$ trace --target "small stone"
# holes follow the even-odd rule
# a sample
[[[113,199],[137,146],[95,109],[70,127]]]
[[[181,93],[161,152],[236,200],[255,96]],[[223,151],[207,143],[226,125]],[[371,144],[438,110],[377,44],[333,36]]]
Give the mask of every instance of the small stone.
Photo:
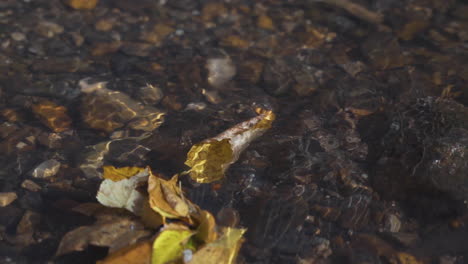
[[[147,85],[140,88],[138,92],[138,97],[145,103],[150,105],[154,105],[161,101],[162,97],[163,99],[163,94],[162,90],[158,87],[150,84],[147,84]]]
[[[84,42],[84,38],[80,33],[76,32],[73,32],[69,33],[69,34],[72,40],[75,45],[75,46],[80,47]]]
[[[386,230],[393,233],[395,232],[399,232],[399,231],[401,227],[401,222],[397,216],[393,214],[389,214],[386,218],[385,223]]]
[[[123,127],[127,124],[134,129],[146,131],[152,131],[161,125],[164,120],[164,113],[156,108],[149,106],[145,106],[136,101],[126,94],[122,92],[112,90],[105,88],[105,83],[101,82],[93,84],[88,83],[87,78],[79,82],[82,92],[86,93],[82,98],[81,111],[82,119],[89,127],[110,133],[119,128]]]
[[[36,33],[44,37],[51,38],[64,32],[64,27],[58,24],[52,22],[46,21],[41,21],[36,28]]]
[[[258,27],[269,30],[273,30],[274,28],[273,22],[271,18],[269,16],[265,15],[260,15],[258,18],[257,23]]]
[[[88,65],[79,58],[75,57],[68,57],[66,58],[49,58],[41,60],[35,61],[31,66],[31,71],[35,72],[48,73],[57,73],[76,72],[82,69],[86,69]]]
[[[169,96],[165,96],[162,102],[163,105],[173,110],[178,111],[182,110],[183,106],[179,101],[178,97],[174,95],[167,95]]]
[[[21,183],[21,187],[28,190],[33,192],[37,192],[37,191],[41,190],[41,187],[37,184],[31,180],[27,179]]]
[[[204,110],[207,106],[206,103],[200,102],[193,102],[195,103],[190,103],[186,106],[185,110],[188,111],[192,110],[194,111],[198,111],[196,112]]]
[[[36,213],[32,211],[28,210],[24,214],[19,223],[16,229],[16,234],[15,243],[20,245],[23,246],[27,246],[36,243],[36,241],[33,235],[34,235],[35,230],[40,221],[40,214]]]
[[[5,207],[12,203],[13,201],[17,199],[17,194],[14,192],[0,192],[0,207]]]
[[[398,37],[406,41],[412,40],[417,34],[422,32],[427,29],[430,24],[430,20],[420,20],[416,19],[416,20],[408,22],[408,23],[404,25],[402,29],[398,32]]]
[[[236,48],[243,50],[247,49],[250,45],[249,41],[246,40],[236,35],[231,35],[226,37],[221,40],[221,45],[224,46]]]
[[[155,46],[152,44],[143,43],[137,42],[127,42],[129,43],[124,43],[120,49],[125,54],[134,56],[143,57],[149,56],[152,51],[154,50]]]
[[[112,29],[115,25],[117,21],[116,18],[112,17],[112,18],[101,19],[96,22],[95,27],[96,30],[106,32],[112,30]]]
[[[208,81],[213,87],[218,88],[232,79],[236,73],[236,68],[232,61],[228,56],[224,58],[215,58],[207,60],[206,68],[208,69]]]
[[[374,66],[382,70],[401,67],[407,63],[407,60],[402,51],[397,39],[393,36],[389,34],[375,34],[368,38],[361,46],[363,54],[366,54]]]
[[[38,142],[43,145],[49,148],[53,148],[57,149],[62,147],[64,143],[68,143],[64,141],[64,135],[61,133],[52,133],[42,132],[38,137]]]
[[[63,106],[56,105],[56,104],[50,101],[43,101],[42,103],[31,106],[33,111],[38,117],[42,123],[51,129],[55,132],[62,132],[66,130],[70,129],[70,127],[72,122],[70,117],[66,113],[67,109]]]
[[[154,25],[151,29],[143,32],[140,38],[140,39],[154,44],[158,46],[160,45],[165,38],[173,32],[174,32],[174,28],[173,28],[169,25],[161,23]]]
[[[205,89],[202,89],[202,93],[205,97],[207,101],[213,104],[218,104],[222,102],[222,100],[217,91],[209,91]]]
[[[43,179],[44,178],[48,178],[53,176],[56,175],[59,170],[61,166],[61,163],[56,160],[52,159],[43,162],[33,170],[32,175],[35,178],[39,178]]]
[[[226,7],[225,7],[223,3],[213,2],[211,2],[204,5],[202,12],[201,17],[205,23],[213,22],[213,19],[220,16],[225,15],[226,15],[228,11]]]
[[[75,9],[84,10],[89,10],[95,8],[98,2],[98,0],[66,0],[65,3],[69,6]]]
[[[239,73],[237,78],[243,81],[245,81],[256,84],[255,83],[259,82],[260,79],[263,71],[264,66],[262,62],[258,61],[247,61],[240,65]]]
[[[14,33],[10,33],[12,34],[10,35],[13,40],[18,41],[24,41],[26,39],[26,35],[24,33],[18,32],[12,32]]]
[[[233,208],[228,207],[224,207],[217,213],[216,218],[217,221],[219,225],[226,227],[234,227],[239,223],[240,219],[240,217],[238,211]]]
[[[94,43],[91,49],[91,54],[94,56],[101,56],[114,53],[118,51],[121,46],[121,43],[118,41],[114,42],[102,42]]]
[[[4,118],[9,122],[13,122],[11,123],[17,122],[24,119],[23,118],[22,115],[17,111],[13,109],[9,108],[7,108],[0,111],[0,115]]]

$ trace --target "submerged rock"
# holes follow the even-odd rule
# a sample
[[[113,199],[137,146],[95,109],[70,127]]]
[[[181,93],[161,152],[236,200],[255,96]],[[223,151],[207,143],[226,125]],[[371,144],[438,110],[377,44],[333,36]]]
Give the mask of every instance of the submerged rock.
[[[437,200],[439,205],[444,208],[448,205],[453,208],[453,201],[462,202],[468,200],[468,162],[466,158],[468,154],[468,108],[450,99],[427,97],[399,106],[394,112],[389,131],[383,138],[382,142],[383,152],[377,163],[373,179],[374,187],[386,197],[407,200],[419,206],[426,207],[437,210],[436,205],[432,202]]]

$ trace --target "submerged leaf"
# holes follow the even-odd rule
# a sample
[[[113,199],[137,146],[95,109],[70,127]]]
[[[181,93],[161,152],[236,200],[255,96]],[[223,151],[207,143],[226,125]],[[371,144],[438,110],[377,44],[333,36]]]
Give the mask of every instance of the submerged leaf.
[[[75,251],[83,251],[88,245],[92,245],[104,247],[110,247],[111,251],[117,249],[127,246],[136,242],[140,238],[148,236],[150,232],[143,230],[143,226],[137,221],[127,216],[113,216],[97,222],[93,225],[89,226],[81,226],[67,233],[62,239],[56,253],[56,257],[62,255]]]
[[[105,179],[109,179],[115,181],[119,181],[121,180],[130,178],[135,175],[144,171],[145,171],[145,168],[135,167],[125,167],[117,168],[113,166],[103,166],[103,178]]]
[[[243,150],[245,150],[251,142],[265,133],[270,127],[276,116],[272,111],[259,110],[259,115],[247,121],[240,123],[235,126],[212,138],[205,140],[200,143],[193,145],[187,155],[186,165],[190,167],[190,175],[192,179],[200,183],[208,183],[222,179],[226,170],[228,169],[230,165],[236,162]]]
[[[158,235],[153,244],[152,264],[158,264],[173,263],[183,257],[183,251],[186,249],[191,247],[189,241],[192,236],[194,232],[189,229],[183,225],[179,224],[171,224],[166,226],[162,232]]]
[[[227,264],[232,264],[234,263],[241,245],[243,241],[242,237],[246,230],[247,229],[226,228],[222,236],[217,240],[213,242],[206,245],[200,249],[194,254],[192,260],[188,263],[193,264],[216,264],[220,263]]]
[[[102,204],[109,207],[120,208],[124,208],[132,212],[137,215],[140,215],[144,199],[144,195],[139,192],[136,188],[139,184],[145,182],[148,178],[149,173],[149,169],[146,169],[130,178],[121,180],[116,182],[110,179],[105,179],[101,184],[99,190],[97,194],[97,200]]]

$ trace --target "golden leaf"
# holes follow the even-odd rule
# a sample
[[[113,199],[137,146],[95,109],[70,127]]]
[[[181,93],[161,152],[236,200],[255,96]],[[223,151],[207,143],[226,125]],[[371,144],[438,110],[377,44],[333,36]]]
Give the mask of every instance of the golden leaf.
[[[228,169],[230,165],[236,162],[243,150],[245,150],[251,142],[262,135],[270,128],[275,116],[273,112],[260,109],[256,109],[259,115],[244,122],[240,123],[233,127],[212,138],[205,140],[200,143],[193,145],[187,155],[187,159],[185,164],[191,168],[189,172],[192,179],[200,183],[208,183],[222,179],[226,170]]]
[[[145,170],[145,168],[135,167],[125,167],[117,168],[113,166],[103,166],[103,178],[105,179],[109,179],[114,181],[118,181],[129,178]]]
[[[160,214],[163,218],[163,222],[165,223],[165,218],[172,218],[179,219],[188,217],[191,205],[189,201],[184,198],[182,191],[178,185],[178,175],[175,175],[168,181],[156,176],[151,173],[148,180],[148,186],[149,200],[151,208]]]
[[[138,243],[121,249],[109,255],[104,259],[100,261],[97,261],[97,264],[151,264],[151,242],[146,241],[144,242]]]
[[[247,229],[226,228],[222,236],[217,240],[211,243],[207,244],[196,252],[193,257],[189,263],[192,264],[216,264],[220,263],[227,264],[232,264],[234,263],[241,245],[243,241],[242,237],[246,230]]]
[[[187,160],[185,164],[191,167],[190,174],[195,181],[202,183],[207,183],[222,179],[227,166],[233,159],[233,151],[229,139],[224,139],[220,140],[211,140],[194,145],[187,154]]]
[[[153,244],[152,264],[160,264],[173,263],[181,259],[183,255],[183,251],[186,249],[193,249],[189,241],[193,234],[193,232],[183,225],[179,224],[172,224],[165,226],[164,230],[158,235]]]

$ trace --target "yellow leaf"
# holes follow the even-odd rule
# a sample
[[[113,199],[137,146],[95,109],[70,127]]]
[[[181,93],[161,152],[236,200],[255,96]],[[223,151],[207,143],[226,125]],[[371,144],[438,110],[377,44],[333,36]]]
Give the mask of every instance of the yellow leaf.
[[[145,170],[145,168],[133,167],[125,167],[117,168],[113,166],[103,166],[103,178],[105,179],[109,179],[115,181],[119,181],[125,179],[127,179]]]
[[[247,229],[226,228],[222,236],[217,240],[213,242],[206,245],[200,249],[193,255],[192,260],[188,263],[193,264],[217,264],[221,263],[226,264],[234,264],[238,252],[243,241],[242,237],[246,230]]]
[[[233,159],[233,151],[229,139],[224,139],[220,140],[211,140],[193,145],[187,155],[187,160],[185,164],[191,167],[190,174],[195,181],[202,183],[207,183],[222,179],[227,166]]]
[[[165,218],[172,218],[179,219],[188,217],[191,205],[189,201],[184,198],[182,191],[177,184],[178,182],[178,176],[176,175],[170,180],[168,181],[156,176],[151,173],[148,180],[148,186],[149,200],[151,208],[160,214],[163,218],[163,222],[165,223]]]
[[[97,262],[97,264],[150,264],[151,258],[151,242],[147,241],[139,243],[121,249],[109,255],[103,260]]]
[[[228,169],[230,165],[236,162],[242,152],[251,142],[265,133],[270,128],[275,116],[273,112],[260,109],[258,111],[259,115],[244,122],[240,123],[233,127],[212,138],[203,141],[197,144],[193,145],[187,155],[187,159],[185,164],[191,168],[189,172],[192,179],[200,183],[208,183],[222,179],[226,170]]]
[[[186,227],[182,225],[171,224],[166,226],[162,232],[158,235],[153,244],[152,260],[151,264],[162,264],[173,263],[181,259],[183,255],[183,251],[189,247],[189,240],[194,233]]]

